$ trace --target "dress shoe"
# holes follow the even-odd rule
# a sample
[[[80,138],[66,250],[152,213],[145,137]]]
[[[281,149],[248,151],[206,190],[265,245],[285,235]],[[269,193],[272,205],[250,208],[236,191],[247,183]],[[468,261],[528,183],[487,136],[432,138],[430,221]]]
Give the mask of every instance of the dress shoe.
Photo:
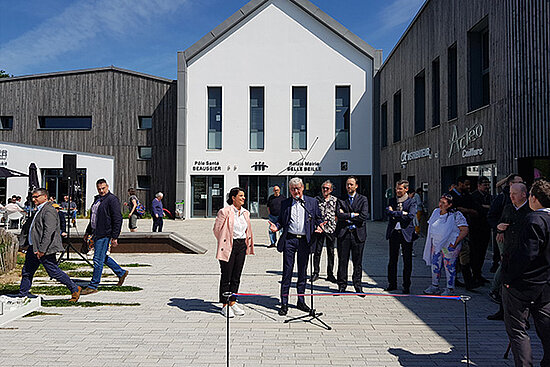
[[[77,302],[80,297],[80,296],[82,289],[79,285],[77,288],[77,291],[72,293],[71,298],[69,301],[70,302]]]
[[[499,264],[497,263],[493,263],[489,271],[491,272],[489,273],[495,273],[497,270],[499,266]]]
[[[403,288],[402,293],[403,294],[410,294],[410,288],[406,287],[408,288]]]
[[[87,295],[96,293],[99,291],[96,289],[91,288],[87,287],[82,290],[81,289],[80,295]]]
[[[122,286],[129,272],[128,271],[124,271],[126,272],[120,277],[119,278],[119,282],[118,280],[117,286]]]
[[[456,286],[464,288],[465,286],[465,284],[461,281],[457,279],[456,278],[455,283]]]
[[[388,285],[385,289],[384,287],[384,291],[388,292],[392,291],[397,290],[397,286],[393,285]]]
[[[267,247],[270,248],[275,248],[276,246],[276,244],[271,244]]]
[[[492,291],[488,294],[490,298],[493,302],[494,302],[498,304],[502,304],[500,303],[502,302],[500,294],[497,292]]]
[[[346,287],[339,287],[337,293],[345,293],[346,291]],[[338,296],[337,294],[336,296]]]
[[[355,288],[355,293],[363,293],[363,292],[362,288],[356,287]],[[363,298],[366,296],[363,294],[358,294],[359,297]]]
[[[314,273],[311,278],[311,282],[314,282],[318,280],[319,278],[319,274],[315,273]]]
[[[288,305],[281,305],[280,310],[279,308],[278,314],[281,316],[286,316],[288,312]]]
[[[503,320],[503,313],[500,309],[497,313],[487,316],[487,319],[490,320]]]
[[[332,275],[328,275],[330,276],[327,276],[326,281],[333,283],[337,283],[337,279]]]
[[[299,302],[298,304],[297,302],[297,308],[302,311],[307,313],[311,311],[311,309],[308,305],[303,302]]]
[[[481,284],[485,284],[490,283],[490,281],[484,277],[482,276],[480,276],[476,281]]]

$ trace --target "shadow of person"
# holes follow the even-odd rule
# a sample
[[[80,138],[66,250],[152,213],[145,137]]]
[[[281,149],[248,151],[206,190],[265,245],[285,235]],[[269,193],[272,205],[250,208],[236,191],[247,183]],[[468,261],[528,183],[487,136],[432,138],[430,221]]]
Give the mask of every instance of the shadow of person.
[[[171,298],[169,303],[167,304],[168,306],[177,307],[183,311],[188,312],[197,312],[216,313],[220,313],[220,307],[214,304],[214,302],[206,301],[202,299],[188,298]]]
[[[457,351],[455,347],[451,347],[450,351],[445,353],[441,352],[437,353],[415,354],[401,348],[389,348],[388,352],[393,355],[398,357],[398,361],[402,367],[429,365],[443,365],[447,367],[451,367],[466,366],[467,364],[466,357],[461,352]],[[473,366],[477,365],[470,360],[470,364]]]

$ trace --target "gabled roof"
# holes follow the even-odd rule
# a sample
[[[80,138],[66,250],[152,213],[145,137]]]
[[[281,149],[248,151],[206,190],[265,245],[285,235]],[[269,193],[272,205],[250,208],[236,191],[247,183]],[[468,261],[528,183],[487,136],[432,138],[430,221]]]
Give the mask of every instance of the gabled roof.
[[[35,74],[5,78],[0,78],[0,82],[6,82],[18,80],[41,78],[70,75],[99,72],[110,71],[114,71],[122,73],[145,78],[155,80],[166,83],[172,83],[176,82],[173,80],[147,74],[117,67],[111,65],[111,66],[95,68],[74,70],[68,71],[53,72],[49,73]]]
[[[287,0],[295,5],[346,41],[362,53],[374,61],[374,69],[377,70],[380,66],[382,62],[382,50],[378,50],[368,44],[308,0]],[[252,0],[240,9],[190,47],[183,51],[185,60],[190,60],[194,58],[198,55],[205,49],[262,6],[271,0]]]

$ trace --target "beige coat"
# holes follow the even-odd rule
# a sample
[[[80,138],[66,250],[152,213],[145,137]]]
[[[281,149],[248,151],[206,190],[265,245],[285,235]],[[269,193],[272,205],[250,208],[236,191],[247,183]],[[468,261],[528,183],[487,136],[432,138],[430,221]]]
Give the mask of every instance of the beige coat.
[[[230,205],[219,210],[214,224],[213,231],[218,243],[216,257],[217,260],[229,261],[233,245],[233,233],[234,217],[233,206]],[[253,239],[250,221],[250,214],[248,210],[242,208],[245,219],[247,223],[246,236],[245,242],[247,247],[246,252],[247,255],[253,255],[254,253]]]

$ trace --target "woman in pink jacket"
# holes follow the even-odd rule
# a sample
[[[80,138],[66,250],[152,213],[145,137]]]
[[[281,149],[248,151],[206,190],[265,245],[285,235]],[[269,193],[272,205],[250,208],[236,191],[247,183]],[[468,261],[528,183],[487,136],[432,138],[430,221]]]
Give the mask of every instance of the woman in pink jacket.
[[[213,231],[218,243],[216,258],[220,261],[221,275],[219,294],[219,300],[223,305],[221,313],[226,317],[229,312],[229,317],[240,316],[244,316],[244,311],[239,306],[236,301],[236,297],[232,296],[228,299],[222,295],[226,292],[237,293],[239,288],[240,280],[245,260],[246,255],[254,254],[253,241],[250,219],[250,212],[243,207],[245,200],[245,194],[242,188],[237,187],[230,190],[227,196],[227,202],[229,206],[219,210],[214,225]]]

